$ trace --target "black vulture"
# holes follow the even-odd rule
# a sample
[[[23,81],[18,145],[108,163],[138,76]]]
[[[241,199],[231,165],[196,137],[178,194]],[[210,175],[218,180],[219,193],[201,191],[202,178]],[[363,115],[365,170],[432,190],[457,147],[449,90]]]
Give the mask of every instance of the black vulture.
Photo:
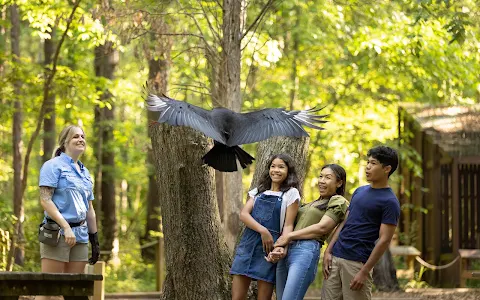
[[[160,97],[147,91],[146,100],[148,110],[161,112],[157,123],[165,123],[175,126],[187,126],[197,130],[214,140],[214,147],[202,157],[203,162],[217,170],[224,172],[230,172],[237,171],[237,158],[243,169],[255,159],[249,154],[240,148],[239,145],[257,142],[273,136],[288,136],[297,137],[308,136],[302,125],[312,128],[322,130],[318,124],[325,123],[325,115],[319,115],[313,114],[324,108],[313,108],[308,110],[288,111],[282,108],[268,108],[245,113],[237,113],[225,108],[215,108],[210,111],[185,102],[172,99],[164,95]]]

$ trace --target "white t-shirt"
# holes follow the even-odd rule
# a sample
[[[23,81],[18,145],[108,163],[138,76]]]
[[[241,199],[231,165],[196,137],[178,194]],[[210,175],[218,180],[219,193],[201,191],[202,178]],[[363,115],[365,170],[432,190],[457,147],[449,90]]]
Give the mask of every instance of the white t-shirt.
[[[294,203],[296,201],[300,201],[300,196],[299,191],[295,188],[291,188],[283,194],[282,199],[282,203],[280,217],[280,232],[281,230],[282,232],[285,221],[286,211],[287,207]],[[281,196],[283,192],[279,191],[275,191],[267,190],[262,193],[268,195]],[[258,193],[258,189],[254,188],[248,192],[248,195],[254,198],[254,204],[257,197],[256,197]]]

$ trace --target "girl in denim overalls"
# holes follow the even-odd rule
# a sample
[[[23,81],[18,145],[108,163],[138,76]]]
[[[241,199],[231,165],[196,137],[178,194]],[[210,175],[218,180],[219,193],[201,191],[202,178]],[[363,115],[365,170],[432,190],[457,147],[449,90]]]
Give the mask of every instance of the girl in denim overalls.
[[[282,247],[273,248],[273,245],[280,235],[287,234],[293,230],[294,221],[299,207],[300,195],[298,190],[299,182],[292,159],[287,154],[278,154],[270,158],[267,169],[264,173],[258,187],[249,192],[249,198],[240,214],[240,220],[245,223],[246,227],[237,248],[230,272],[233,276],[232,291],[232,300],[246,299],[249,286],[252,279],[258,281],[258,300],[271,300],[275,278],[276,264],[266,260],[270,252],[283,253],[287,250]]]

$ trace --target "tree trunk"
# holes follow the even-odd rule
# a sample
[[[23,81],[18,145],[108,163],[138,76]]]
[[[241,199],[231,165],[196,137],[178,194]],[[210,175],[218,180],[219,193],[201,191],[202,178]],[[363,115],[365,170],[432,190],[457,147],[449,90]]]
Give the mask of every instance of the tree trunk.
[[[56,135],[56,124],[55,101],[55,94],[50,91],[48,98],[45,101],[45,107],[46,107],[44,123],[43,152],[43,162],[45,162],[50,159],[51,159],[52,155],[55,150],[56,143],[55,139]],[[54,43],[55,32],[55,28],[52,27],[51,38],[44,41],[44,54],[45,58],[44,62],[45,68],[50,68],[55,50]],[[46,72],[45,77],[47,77],[50,72]],[[45,84],[47,83],[45,80]]]
[[[387,249],[375,266],[373,272],[373,280],[376,287],[379,291],[386,292],[391,292],[400,290],[399,284],[396,275],[396,269],[394,265],[393,259],[389,249]]]
[[[224,239],[218,212],[215,193],[214,170],[202,164],[200,158],[211,146],[206,137],[192,129],[185,127],[173,127],[165,124],[161,124],[152,129],[152,141],[158,191],[162,191],[161,211],[165,236],[167,272],[163,293],[163,299],[174,300],[212,300],[217,299],[226,300],[231,298],[229,269],[231,259]]]
[[[240,112],[242,105],[242,101],[240,83],[241,59],[241,18],[243,1],[237,0],[223,0],[223,16],[221,50],[219,61],[213,60],[210,62],[213,67],[211,79],[212,87],[212,95],[214,104],[220,105],[236,112]],[[242,187],[242,172],[225,173],[216,172],[216,184],[219,188],[217,194],[219,205],[222,209],[221,214],[225,235],[230,251],[234,249],[237,236],[240,231],[239,211],[241,210],[243,194]]]
[[[151,34],[150,44],[158,46],[154,48],[153,54],[147,50],[146,53],[149,58],[149,71],[148,82],[150,87],[154,89],[157,94],[166,94],[167,90],[170,61],[171,41],[167,38],[163,42],[158,42],[155,34]],[[153,167],[153,152],[151,147],[149,147],[147,156],[148,174],[149,182],[147,196],[147,218],[145,234],[142,238],[142,244],[149,242],[152,238],[150,232],[153,231],[157,232],[161,230],[160,205],[160,197],[155,180],[155,173]],[[155,247],[142,248],[142,257],[147,261],[155,261]],[[159,115],[158,112],[147,111],[148,123],[152,120],[158,120]],[[159,31],[167,32],[165,24],[162,22],[157,26]],[[148,132],[150,139],[152,136],[152,127],[149,126]]]
[[[296,138],[292,137],[272,137],[264,141],[259,142],[257,147],[256,167],[250,189],[257,187],[263,173],[268,168],[267,164],[270,157],[275,154],[284,153],[290,155],[295,163],[296,171],[299,177],[300,187],[299,191],[301,192],[303,188],[303,183],[306,175],[307,157],[309,141],[309,137]]]
[[[13,85],[14,93],[17,97],[14,101],[13,127],[12,130],[13,158],[14,181],[13,182],[14,190],[13,199],[14,215],[16,216],[18,224],[14,227],[17,229],[12,240],[12,241],[16,239],[16,244],[12,248],[15,254],[15,263],[21,265],[24,263],[24,251],[23,247],[24,237],[23,230],[24,212],[22,182],[22,151],[23,145],[22,141],[23,129],[23,109],[21,100],[21,87],[22,85],[20,80],[14,80]],[[12,59],[15,70],[20,62],[20,21],[18,8],[15,4],[10,7],[11,29],[11,45]]]
[[[300,40],[299,35],[299,30],[294,30],[292,34],[293,44],[292,53],[286,53],[292,60],[290,80],[291,78],[290,101],[289,109],[292,110],[294,109],[294,103],[297,97],[297,95],[299,84],[298,72],[297,61],[298,58]],[[300,22],[301,10],[299,5],[295,5],[295,28],[300,28]]]
[[[102,150],[96,155],[101,170],[100,175],[101,179],[95,183],[100,183],[101,213],[102,234],[101,239],[103,250],[112,251],[117,234],[116,206],[115,197],[115,164],[114,151],[110,144],[113,140],[114,108],[110,92],[106,89],[101,96],[102,101],[109,104],[102,108],[96,106],[96,127],[100,129],[98,136],[102,137],[98,149]],[[114,50],[112,42],[108,42],[95,48],[95,70],[96,76],[106,78],[112,80],[114,76],[114,69],[118,62],[118,52]],[[107,255],[104,259],[109,260],[111,255]]]

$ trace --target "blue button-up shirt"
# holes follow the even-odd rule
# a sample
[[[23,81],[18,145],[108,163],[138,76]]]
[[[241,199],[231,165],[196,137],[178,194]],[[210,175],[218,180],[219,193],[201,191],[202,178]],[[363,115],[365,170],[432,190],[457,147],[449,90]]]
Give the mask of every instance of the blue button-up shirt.
[[[55,188],[52,200],[66,221],[70,223],[75,223],[85,221],[90,201],[94,200],[93,191],[93,186],[90,174],[87,168],[79,161],[80,172],[76,169],[74,160],[65,153],[61,153],[61,155],[53,158],[44,163],[40,171],[39,186],[45,186]],[[71,228],[75,234],[77,243],[88,243],[88,230],[87,221],[80,226]],[[48,217],[46,210],[45,217]],[[63,234],[63,229],[60,233]]]

